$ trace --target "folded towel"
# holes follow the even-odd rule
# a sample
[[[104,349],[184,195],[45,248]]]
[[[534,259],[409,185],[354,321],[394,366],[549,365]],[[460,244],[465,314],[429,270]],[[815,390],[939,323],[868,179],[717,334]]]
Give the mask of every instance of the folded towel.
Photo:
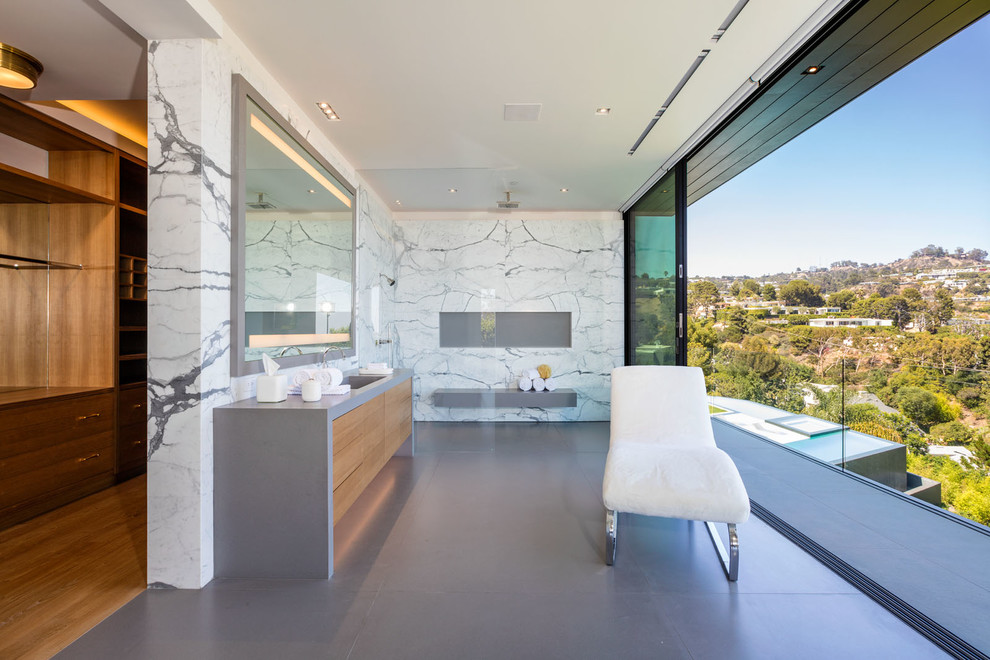
[[[323,387],[323,394],[332,396],[339,395],[344,395],[349,394],[351,388],[349,384],[338,384],[331,387]]]
[[[359,375],[390,375],[395,371],[391,368],[379,368],[373,369],[369,367],[364,368],[359,368]]]
[[[528,378],[532,381],[540,377],[539,373],[537,369],[529,369],[524,372],[524,376]]]
[[[532,380],[525,376],[522,376],[518,382],[518,386],[521,391],[529,391],[532,387]]]
[[[545,378],[545,387],[547,391],[551,392],[557,389],[557,384],[554,378]]]
[[[319,370],[317,378],[325,388],[339,385],[343,379],[343,373],[337,368],[330,367],[330,368]]]
[[[374,362],[366,364],[366,368],[376,370],[383,370],[388,369],[387,363],[383,362]]]
[[[313,377],[313,372],[309,370],[305,369],[301,369],[293,374],[292,379],[292,385],[296,387],[301,387],[302,383],[314,378]]]
[[[543,391],[545,388],[545,380],[538,377],[532,380],[532,384],[534,391],[539,392]]]

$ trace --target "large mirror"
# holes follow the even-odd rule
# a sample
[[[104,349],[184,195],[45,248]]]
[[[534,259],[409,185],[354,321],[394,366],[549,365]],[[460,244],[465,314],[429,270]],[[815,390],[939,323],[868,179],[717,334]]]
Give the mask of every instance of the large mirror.
[[[232,223],[232,342],[233,376],[261,372],[263,353],[277,359],[283,367],[318,362],[324,354],[333,359],[354,355],[354,254],[355,190],[239,76],[234,77],[235,113],[233,150],[234,164]]]

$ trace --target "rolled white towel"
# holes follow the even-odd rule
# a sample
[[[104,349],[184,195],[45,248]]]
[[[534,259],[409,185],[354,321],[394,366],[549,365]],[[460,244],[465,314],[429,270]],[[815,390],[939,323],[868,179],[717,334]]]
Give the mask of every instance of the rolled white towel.
[[[557,384],[554,378],[546,378],[544,383],[547,391],[551,392],[557,390]]]
[[[307,381],[313,379],[313,371],[305,369],[302,369],[295,372],[292,377],[292,382],[293,386],[297,387],[301,387],[302,384]]]
[[[530,369],[524,372],[524,376],[528,378],[532,381],[540,377],[537,369]]]
[[[545,379],[538,377],[534,379],[533,378],[532,383],[534,391],[539,392],[543,391],[545,388]]]
[[[532,380],[525,376],[522,376],[518,382],[518,386],[521,391],[529,391],[533,385]]]
[[[337,368],[332,367],[325,370],[328,373],[330,381],[329,383],[331,387],[337,387],[342,383],[343,379],[343,374],[341,370]]]
[[[327,369],[322,369],[314,371],[313,375],[313,379],[318,381],[321,385],[321,387],[328,387],[332,385],[331,379],[331,375]]]

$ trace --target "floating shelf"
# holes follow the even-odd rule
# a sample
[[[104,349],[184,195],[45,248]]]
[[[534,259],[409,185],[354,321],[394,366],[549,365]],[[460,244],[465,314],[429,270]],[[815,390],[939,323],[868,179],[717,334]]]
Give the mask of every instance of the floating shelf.
[[[574,389],[560,388],[552,392],[536,392],[532,391],[524,392],[518,389],[496,388],[492,389],[472,388],[435,389],[433,396],[433,406],[455,408],[511,408],[524,407],[547,408],[577,406],[577,395]]]

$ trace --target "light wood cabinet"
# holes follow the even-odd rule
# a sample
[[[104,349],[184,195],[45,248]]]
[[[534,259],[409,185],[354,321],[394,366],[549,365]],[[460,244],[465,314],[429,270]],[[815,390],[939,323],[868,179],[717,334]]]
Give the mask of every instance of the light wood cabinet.
[[[0,132],[7,136],[0,152],[0,289],[0,463],[0,529],[113,483],[115,475],[132,476],[143,470],[144,424],[132,419],[121,426],[117,412],[120,386],[146,390],[147,218],[146,163],[29,107],[0,95]],[[136,309],[126,309],[121,292],[121,253],[131,256],[126,277],[127,292],[141,291]],[[78,411],[95,406],[92,418]],[[121,454],[126,454],[125,471],[119,468]],[[78,424],[72,415],[84,417]]]

